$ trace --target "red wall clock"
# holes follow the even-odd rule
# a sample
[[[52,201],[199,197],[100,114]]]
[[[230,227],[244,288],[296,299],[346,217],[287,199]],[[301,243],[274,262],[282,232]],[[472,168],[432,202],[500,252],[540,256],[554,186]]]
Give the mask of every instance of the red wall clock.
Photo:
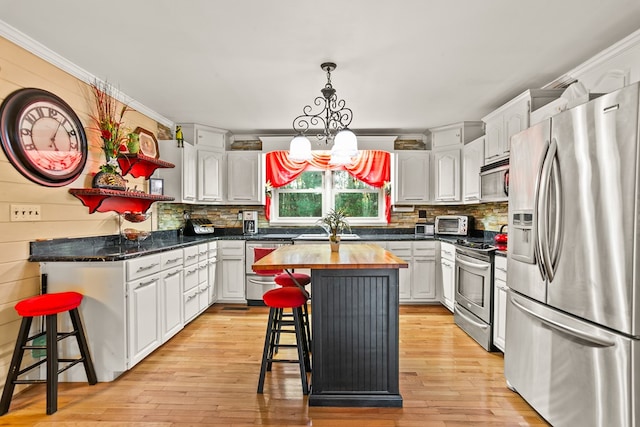
[[[21,174],[30,180],[44,186],[57,187],[71,183],[82,173],[87,159],[87,140],[83,125],[71,107],[59,97],[45,90],[33,88],[25,88],[15,91],[7,96],[0,107],[0,138],[2,147],[8,159]]]

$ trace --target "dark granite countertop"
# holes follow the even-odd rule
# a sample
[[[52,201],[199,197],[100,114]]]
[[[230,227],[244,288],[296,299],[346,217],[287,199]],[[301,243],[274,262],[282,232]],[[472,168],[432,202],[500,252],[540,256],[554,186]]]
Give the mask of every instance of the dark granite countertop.
[[[297,236],[306,233],[318,233],[318,227],[314,228],[295,228],[289,229],[277,228],[265,229],[254,235],[243,235],[240,228],[224,229],[217,229],[214,234],[195,236],[185,236],[180,234],[178,230],[155,231],[145,240],[138,243],[128,241],[123,237],[116,235],[81,238],[55,239],[30,242],[30,254],[29,261],[36,262],[93,262],[118,261],[130,259],[217,240],[272,241],[294,241]],[[380,227],[382,228],[353,228],[352,232],[361,237],[353,242],[382,241],[427,241],[442,240],[455,243],[456,237],[434,237],[416,236],[412,229],[395,229]]]

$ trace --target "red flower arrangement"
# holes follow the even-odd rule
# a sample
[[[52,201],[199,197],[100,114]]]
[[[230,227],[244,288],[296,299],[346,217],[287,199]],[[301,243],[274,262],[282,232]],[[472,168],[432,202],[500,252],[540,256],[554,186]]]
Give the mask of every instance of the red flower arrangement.
[[[127,104],[122,104],[117,101],[112,88],[108,83],[95,81],[91,86],[95,100],[95,104],[97,112],[92,118],[95,122],[103,143],[102,148],[106,159],[106,163],[100,167],[101,172],[116,173],[118,165],[117,158],[121,150],[126,149],[126,145],[128,137],[128,133],[123,124],[123,118],[125,113],[130,110]]]

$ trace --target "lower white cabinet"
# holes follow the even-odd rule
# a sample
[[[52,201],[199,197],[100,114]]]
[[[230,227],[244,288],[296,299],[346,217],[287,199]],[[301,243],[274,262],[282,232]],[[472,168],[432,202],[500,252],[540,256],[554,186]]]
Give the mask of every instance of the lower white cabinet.
[[[83,294],[84,298],[79,309],[99,382],[110,382],[131,368],[176,333],[183,328],[181,296],[183,292],[183,248],[163,253],[144,256],[124,261],[90,262],[41,262],[41,273],[47,275],[48,292],[76,291]],[[60,381],[86,382],[86,375],[80,363],[60,375]],[[64,358],[79,357],[77,346],[73,340],[65,340],[59,344]],[[60,330],[69,330],[71,326],[68,316],[60,316]]]
[[[218,265],[219,261],[218,254],[218,241],[213,241],[208,243],[208,265],[209,299],[208,303],[211,305],[218,301],[218,283],[219,285],[218,277],[219,273]]]
[[[496,256],[494,267],[494,290],[493,305],[494,309],[493,324],[493,342],[496,347],[504,352],[505,348],[506,317],[507,297],[507,261],[505,257],[500,256]]]
[[[229,303],[246,303],[245,290],[245,244],[244,240],[220,240],[218,243],[218,248],[222,262],[221,265],[221,271],[220,296],[219,301]]]
[[[127,283],[127,316],[129,320],[128,334],[129,358],[129,368],[134,366],[161,345],[161,313],[162,307],[160,301],[160,274],[156,273]]]
[[[454,308],[455,271],[455,248],[453,244],[441,241],[440,244],[440,282],[442,287],[441,300],[442,304],[452,312]]]
[[[408,263],[410,267],[399,269],[399,293],[400,303],[426,303],[437,302],[436,274],[435,273],[435,241],[416,242],[406,241],[391,241],[386,244],[388,250]]]

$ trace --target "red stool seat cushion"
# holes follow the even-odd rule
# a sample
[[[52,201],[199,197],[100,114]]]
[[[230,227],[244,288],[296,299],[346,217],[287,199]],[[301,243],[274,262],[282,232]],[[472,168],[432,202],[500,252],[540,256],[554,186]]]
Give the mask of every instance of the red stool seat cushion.
[[[54,293],[44,294],[26,299],[19,302],[15,305],[15,309],[21,317],[33,317],[60,313],[68,311],[78,307],[83,299],[83,295],[76,292],[64,292],[60,293]]]
[[[266,305],[273,308],[291,308],[300,307],[306,303],[307,299],[303,292],[298,287],[284,287],[267,291],[263,296],[263,299]]]
[[[283,273],[278,275],[274,279],[275,283],[281,286],[286,287],[296,286],[295,282],[292,279],[287,273]],[[291,273],[296,280],[301,286],[305,286],[311,282],[311,279],[309,275],[301,273]]]

